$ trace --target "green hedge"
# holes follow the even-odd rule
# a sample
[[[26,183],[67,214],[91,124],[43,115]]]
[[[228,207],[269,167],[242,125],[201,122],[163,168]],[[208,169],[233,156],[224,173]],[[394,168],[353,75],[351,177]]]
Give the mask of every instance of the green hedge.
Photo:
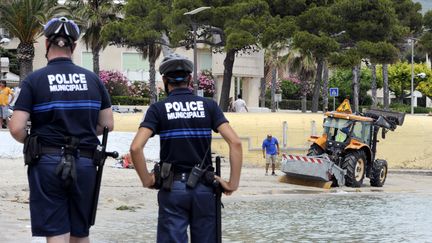
[[[411,111],[411,106],[407,104],[395,103],[391,103],[390,105],[390,109],[394,111],[401,112],[410,113]],[[423,114],[427,113],[432,112],[432,108],[422,107],[414,107],[414,113]]]
[[[279,103],[279,109],[288,110],[301,110],[301,100],[285,100],[285,99],[280,102]],[[395,103],[391,103],[390,106],[390,110],[392,111],[410,113],[411,109],[410,105],[406,104]],[[414,107],[414,113],[423,114],[432,112],[432,108],[420,107]],[[329,110],[333,110],[333,99],[329,99],[329,104],[328,102]],[[364,109],[368,109],[371,107],[368,105],[360,105],[359,108],[361,112]],[[271,107],[271,101],[268,99],[266,99],[265,106],[270,109]],[[311,110],[312,103],[309,99],[307,102],[307,110]],[[337,99],[335,105],[336,109],[339,105],[340,103]],[[319,106],[319,110],[323,109],[322,108],[322,104],[320,102]],[[378,109],[382,109],[382,105],[381,104],[378,108]]]
[[[285,99],[278,103],[278,108],[284,110],[301,110],[301,100],[289,100]],[[271,100],[266,99],[265,104],[266,107],[270,109],[271,107]],[[310,110],[312,106],[312,102],[308,100],[306,106],[307,106],[307,110]]]
[[[111,99],[112,104],[115,105],[135,105],[140,106],[149,105],[150,103],[150,98],[135,97],[125,96],[112,96]]]

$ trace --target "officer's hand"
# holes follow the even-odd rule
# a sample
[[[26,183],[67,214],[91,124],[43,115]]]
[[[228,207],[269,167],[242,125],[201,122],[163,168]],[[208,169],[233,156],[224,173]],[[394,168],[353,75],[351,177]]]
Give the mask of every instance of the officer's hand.
[[[223,188],[224,190],[224,194],[229,196],[230,195],[236,190],[237,190],[237,187],[232,186],[231,184],[220,177],[215,175],[215,178]]]
[[[146,187],[150,189],[156,189],[154,188],[155,182],[155,177],[154,173],[150,173],[149,175],[150,176],[146,178],[143,184],[145,188]]]

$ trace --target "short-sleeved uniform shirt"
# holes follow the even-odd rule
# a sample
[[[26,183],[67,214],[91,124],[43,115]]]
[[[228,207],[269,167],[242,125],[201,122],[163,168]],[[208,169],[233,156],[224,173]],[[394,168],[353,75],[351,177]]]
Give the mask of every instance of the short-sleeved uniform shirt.
[[[262,148],[266,150],[266,154],[273,155],[277,154],[277,149],[276,145],[278,144],[278,140],[274,137],[273,136],[270,140],[266,139],[263,141]]]
[[[15,110],[21,110],[30,113],[31,123],[31,134],[35,134],[39,136],[39,141],[44,145],[53,146],[57,146],[65,144],[64,136],[74,136],[80,139],[80,148],[93,149],[99,142],[96,132],[97,122],[98,124],[99,111],[111,107],[110,99],[106,89],[97,75],[90,71],[73,64],[71,60],[67,58],[56,58],[49,61],[47,67],[38,70],[32,73],[22,82],[20,94],[15,104]]]
[[[160,160],[164,162],[169,162],[174,164],[174,168],[176,172],[188,172],[195,164],[199,164],[204,160],[204,165],[211,165],[211,148],[210,150],[212,130],[216,132],[218,127],[222,124],[228,121],[219,107],[216,102],[210,99],[197,96],[192,94],[190,90],[186,88],[178,88],[173,90],[165,100],[156,103],[150,106],[140,127],[145,127],[151,129],[153,134],[159,134],[160,138]]]

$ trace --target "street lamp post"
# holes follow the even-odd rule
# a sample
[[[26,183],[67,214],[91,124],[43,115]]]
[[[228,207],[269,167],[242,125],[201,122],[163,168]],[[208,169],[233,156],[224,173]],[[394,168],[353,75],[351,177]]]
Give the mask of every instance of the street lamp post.
[[[411,48],[411,114],[414,114],[414,40],[415,42],[414,38],[410,38]]]
[[[196,96],[198,89],[197,68],[197,57],[196,38],[197,32],[196,34],[197,28],[197,24],[192,17],[194,15],[200,12],[212,8],[210,7],[200,7],[198,8],[188,12],[184,13],[184,15],[189,15],[191,20],[193,33],[193,60],[194,63],[193,68],[193,83],[194,93]]]

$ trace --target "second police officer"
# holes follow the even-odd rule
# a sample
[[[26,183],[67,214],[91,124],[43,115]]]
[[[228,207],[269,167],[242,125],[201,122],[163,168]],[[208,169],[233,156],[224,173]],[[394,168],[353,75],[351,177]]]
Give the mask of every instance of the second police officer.
[[[241,141],[229,124],[223,113],[215,101],[194,95],[188,88],[193,68],[193,63],[185,57],[177,54],[171,54],[164,58],[159,68],[168,96],[165,100],[151,105],[148,110],[131,145],[131,155],[135,168],[144,187],[152,188],[162,186],[158,193],[159,213],[157,231],[157,242],[188,242],[187,228],[190,227],[191,242],[216,242],[216,215],[215,198],[212,185],[205,182],[204,177],[211,167],[211,145],[212,131],[220,133],[229,146],[230,176],[228,181],[213,175],[211,180],[216,179],[224,189],[224,193],[229,195],[238,188],[239,184],[242,161],[242,152]],[[149,138],[156,134],[160,136],[160,173],[149,172],[146,165],[143,149]]]

